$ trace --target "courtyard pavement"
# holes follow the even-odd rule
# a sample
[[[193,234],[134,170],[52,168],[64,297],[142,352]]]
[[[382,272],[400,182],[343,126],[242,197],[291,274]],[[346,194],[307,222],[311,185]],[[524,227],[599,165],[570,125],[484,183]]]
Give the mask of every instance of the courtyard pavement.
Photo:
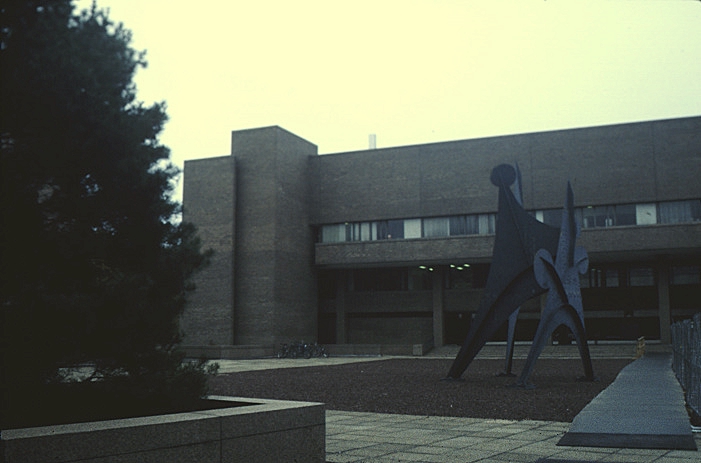
[[[436,462],[553,462],[645,462],[668,463],[701,462],[701,452],[689,450],[634,449],[630,448],[560,446],[556,445],[570,429],[571,423],[522,420],[518,421],[449,417],[435,417],[339,411],[327,410],[326,415],[326,460],[333,463]],[[220,373],[278,368],[331,365],[352,362],[381,360],[394,357],[333,357],[317,359],[293,359],[220,360]],[[592,358],[634,358],[636,347],[632,344],[611,344],[607,345],[590,345]],[[548,346],[540,358],[579,358],[576,346]],[[487,345],[477,358],[503,359],[504,346]],[[433,351],[423,358],[455,358],[457,346],[447,346]],[[668,346],[648,344],[647,352],[668,354]],[[528,345],[516,345],[514,358],[523,358],[527,353]],[[701,448],[701,433],[693,433],[696,445]]]

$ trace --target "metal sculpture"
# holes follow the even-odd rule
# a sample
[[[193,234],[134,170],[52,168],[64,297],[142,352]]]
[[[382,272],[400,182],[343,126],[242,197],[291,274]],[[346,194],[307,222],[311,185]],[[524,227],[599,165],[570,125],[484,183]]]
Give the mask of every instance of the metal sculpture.
[[[466,339],[451,367],[446,379],[459,379],[468,366],[484,345],[518,308],[524,302],[545,292],[535,279],[533,264],[536,252],[541,248],[556,254],[559,232],[557,228],[544,224],[528,214],[518,202],[509,187],[516,181],[517,173],[512,165],[503,164],[494,168],[490,177],[491,182],[499,188],[496,224],[497,230],[491,267],[484,292],[477,312],[472,322]]]
[[[529,299],[549,291],[548,299],[524,369],[516,385],[526,387],[533,387],[527,381],[532,371],[535,361],[542,351],[548,338],[557,327],[563,324],[573,331],[579,347],[587,379],[594,379],[584,328],[581,296],[577,271],[586,271],[587,259],[583,248],[573,246],[579,231],[574,219],[572,192],[569,185],[561,229],[544,224],[526,213],[521,204],[520,172],[509,165],[503,164],[493,169],[490,179],[499,189],[499,203],[496,222],[497,226],[492,264],[483,297],[465,341],[454,361],[446,379],[459,379],[482,347],[504,323],[508,322],[506,362],[506,374],[510,373],[512,363],[514,332],[517,314],[521,304]],[[508,188],[517,181],[517,196]]]
[[[507,334],[505,358],[505,367],[503,372],[498,374],[497,376],[508,377],[512,377],[516,376],[512,372],[515,337],[515,328],[520,310],[520,306],[508,317],[507,328]],[[522,178],[520,170],[517,163],[514,165],[516,175],[512,190],[515,198],[518,204],[523,208]]]
[[[548,250],[542,249],[536,253],[534,264],[534,273],[539,285],[548,291],[545,307],[525,365],[517,382],[518,386],[529,388],[535,387],[528,380],[536,361],[554,330],[561,325],[568,327],[575,336],[585,371],[584,379],[594,381],[594,375],[584,327],[584,318],[579,279],[579,274],[585,274],[588,266],[588,256],[585,249],[575,245],[580,229],[574,218],[573,193],[569,181],[567,187],[567,197],[563,211],[558,248],[556,259]]]

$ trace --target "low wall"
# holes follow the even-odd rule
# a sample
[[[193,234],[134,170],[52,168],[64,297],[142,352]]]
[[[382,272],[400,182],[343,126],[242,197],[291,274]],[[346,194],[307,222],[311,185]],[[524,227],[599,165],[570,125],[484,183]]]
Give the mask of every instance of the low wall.
[[[236,403],[236,407],[218,408],[194,412],[115,420],[8,430],[1,430],[1,463],[32,462],[95,462],[106,463],[132,461],[141,461],[171,463],[242,461],[249,462],[292,461],[324,463],[325,459],[325,408],[323,404],[303,402],[213,396],[208,399]]]

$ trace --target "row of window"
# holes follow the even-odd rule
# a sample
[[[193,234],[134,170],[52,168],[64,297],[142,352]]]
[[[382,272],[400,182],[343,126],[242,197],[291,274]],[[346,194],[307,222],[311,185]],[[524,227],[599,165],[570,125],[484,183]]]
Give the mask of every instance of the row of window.
[[[319,241],[325,243],[395,239],[425,238],[491,234],[495,232],[495,214],[473,214],[442,217],[373,221],[323,225],[320,229]],[[618,226],[685,223],[701,221],[701,199],[652,203],[581,207],[575,209],[575,217],[584,229]],[[533,213],[537,219],[547,224],[559,227],[562,219],[562,208],[561,209],[538,210]]]
[[[389,291],[411,291],[430,290],[433,284],[432,273],[437,268],[428,266],[406,267],[359,269],[351,271],[346,290],[350,292]],[[611,265],[591,267],[585,274],[580,276],[580,286],[584,288],[651,287],[656,285],[656,273],[654,268],[648,266]],[[478,289],[485,288],[489,270],[489,264],[462,264],[447,266],[442,283],[445,289]],[[669,278],[670,285],[678,286],[685,285],[701,285],[701,266],[697,265],[672,266]],[[328,286],[328,297],[333,298],[334,293],[332,279],[319,286]]]
[[[592,206],[575,209],[575,217],[583,228],[596,228],[617,226],[686,223],[701,221],[701,199],[674,201],[654,203],[598,206]],[[560,226],[562,215],[562,209],[535,211],[536,218],[549,225]]]
[[[321,226],[320,242],[366,241],[393,239],[406,239],[428,237],[441,237],[477,234],[487,234],[494,233],[495,225],[495,214],[474,214],[448,217],[416,219],[390,220],[367,222],[361,222],[327,225]]]
[[[587,273],[580,277],[580,286],[583,288],[601,288],[654,286],[656,281],[654,269],[647,267],[629,267],[612,265],[614,266],[597,266],[589,268]],[[669,276],[669,284],[674,285],[697,285],[701,284],[701,266],[695,265],[687,266],[675,266],[671,267],[671,272]]]

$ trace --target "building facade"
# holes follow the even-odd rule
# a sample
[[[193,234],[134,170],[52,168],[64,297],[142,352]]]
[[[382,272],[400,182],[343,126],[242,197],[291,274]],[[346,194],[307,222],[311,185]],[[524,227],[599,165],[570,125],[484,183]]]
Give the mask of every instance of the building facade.
[[[559,226],[567,181],[573,185],[577,217],[583,228],[578,243],[587,249],[591,266],[581,280],[587,333],[590,340],[658,339],[669,343],[669,324],[701,310],[701,117],[494,137],[317,156],[316,146],[280,128],[273,127],[232,132],[232,155],[185,162],[184,176],[184,219],[197,225],[205,246],[216,251],[210,266],[196,277],[196,288],[181,319],[187,347],[194,350],[215,346],[272,346],[295,340],[317,340],[324,344],[365,345],[462,344],[486,282],[494,239],[498,189],[489,182],[490,170],[500,163],[518,164],[522,174],[523,206],[541,221]],[[542,301],[536,298],[521,308],[516,334],[517,340],[532,340],[538,322]]]

